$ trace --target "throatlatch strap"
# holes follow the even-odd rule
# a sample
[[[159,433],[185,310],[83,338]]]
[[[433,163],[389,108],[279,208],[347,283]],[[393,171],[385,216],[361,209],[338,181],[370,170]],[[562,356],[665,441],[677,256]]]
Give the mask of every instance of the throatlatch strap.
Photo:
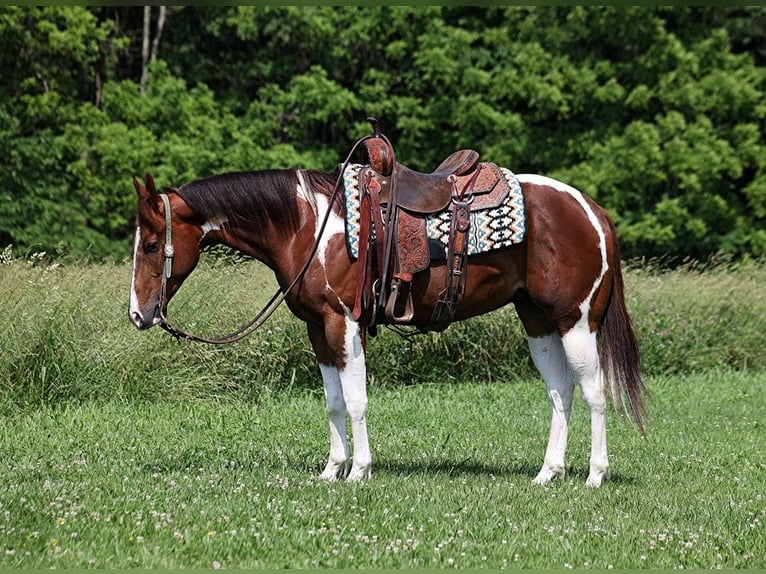
[[[171,213],[169,199],[166,194],[159,194],[163,202],[165,210],[165,224],[164,271],[164,280],[171,278],[174,249],[172,242]]]

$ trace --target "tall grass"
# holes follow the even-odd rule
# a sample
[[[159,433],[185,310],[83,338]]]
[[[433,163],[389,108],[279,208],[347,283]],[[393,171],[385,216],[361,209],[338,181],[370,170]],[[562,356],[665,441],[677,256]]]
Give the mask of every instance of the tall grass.
[[[664,270],[654,262],[631,266],[626,278],[626,299],[636,325],[646,373],[654,374],[687,373],[716,368],[759,369],[766,367],[766,302],[766,265],[752,262],[711,264],[707,265],[692,263],[670,270]]]
[[[318,388],[319,376],[303,325],[283,306],[264,328],[242,343],[221,347],[176,342],[159,329],[139,333],[127,319],[130,264],[77,265],[46,262],[43,258],[16,259],[7,254],[0,265],[0,305],[5,317],[0,326],[0,409],[9,410],[70,401],[113,399],[137,400],[206,398],[217,396],[234,396],[251,400],[292,387]],[[643,356],[643,370],[646,375],[681,374],[719,368],[766,369],[766,268],[763,264],[715,265],[704,270],[691,266],[665,271],[653,266],[631,267],[626,272],[627,297]],[[373,385],[406,385],[426,382],[511,381],[535,377],[521,325],[512,306],[463,323],[453,324],[446,332],[404,339],[385,329],[369,343],[369,373]],[[226,333],[250,318],[276,289],[272,273],[259,263],[207,256],[170,305],[170,316],[182,325],[203,335]]]
[[[748,264],[663,269],[652,265],[630,267],[626,274],[627,294],[653,396],[647,442],[627,424],[610,424],[611,479],[596,492],[584,488],[588,453],[587,415],[582,401],[575,401],[566,480],[540,489],[529,484],[543,456],[550,415],[543,386],[535,380],[520,323],[511,307],[449,328],[446,332],[405,340],[385,330],[369,344],[371,432],[375,479],[365,484],[322,484],[315,479],[327,454],[327,429],[318,371],[302,325],[283,307],[263,329],[239,344],[219,348],[176,342],[157,329],[138,333],[126,318],[130,265],[83,265],[14,258],[6,251],[0,259],[0,408],[0,567],[185,567],[542,567],[763,568],[765,551],[763,388],[766,371],[766,265]],[[257,263],[207,257],[171,305],[171,316],[184,326],[207,335],[228,331],[250,318],[276,287],[270,272]]]

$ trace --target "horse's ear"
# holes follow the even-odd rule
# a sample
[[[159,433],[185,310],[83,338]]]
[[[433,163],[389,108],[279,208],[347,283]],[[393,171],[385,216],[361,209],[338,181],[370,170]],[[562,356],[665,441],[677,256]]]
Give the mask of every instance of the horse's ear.
[[[147,173],[146,176],[146,182],[145,186],[134,174],[133,177],[133,184],[139,196],[143,198],[151,198],[159,196],[156,189],[155,183],[151,175]]]
[[[138,179],[134,174],[132,177],[134,187],[138,195],[141,197],[145,196],[147,194],[146,190],[144,186]]]
[[[144,206],[148,207],[151,211],[158,212],[160,208],[160,198],[156,190],[153,178],[147,173],[146,180],[146,184],[144,184],[133,174],[133,183],[139,198],[139,210],[142,210]]]
[[[153,196],[157,196],[159,194],[156,190],[156,188],[155,183],[151,174],[147,173],[146,176],[146,188],[149,193]]]

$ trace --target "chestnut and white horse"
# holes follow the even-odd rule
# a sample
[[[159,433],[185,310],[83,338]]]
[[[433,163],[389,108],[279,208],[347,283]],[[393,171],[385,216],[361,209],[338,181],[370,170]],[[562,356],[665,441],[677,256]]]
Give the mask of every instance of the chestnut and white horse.
[[[164,322],[168,303],[198,262],[202,246],[223,243],[260,260],[273,270],[291,311],[305,323],[323,378],[330,432],[329,456],[321,477],[329,481],[344,476],[352,482],[370,476],[372,461],[367,434],[366,349],[366,319],[352,320],[357,262],[351,259],[346,244],[342,202],[332,194],[340,174],[306,170],[269,170],[227,173],[193,181],[159,194],[150,175],[144,183],[133,177],[138,199],[129,317],[142,330]],[[532,359],[546,384],[552,408],[550,433],[541,469],[533,481],[542,485],[563,474],[574,388],[578,385],[591,414],[591,451],[587,486],[601,486],[609,466],[606,435],[608,394],[619,411],[629,411],[643,434],[645,388],[640,375],[638,348],[624,298],[619,249],[614,227],[603,208],[571,186],[540,175],[518,175],[526,208],[526,237],[521,244],[470,256],[465,290],[454,320],[468,319],[513,302],[527,334]],[[445,280],[446,264],[441,260],[415,276],[411,287],[415,304],[412,325],[427,325]],[[354,456],[350,454],[346,429],[347,416],[350,421]]]

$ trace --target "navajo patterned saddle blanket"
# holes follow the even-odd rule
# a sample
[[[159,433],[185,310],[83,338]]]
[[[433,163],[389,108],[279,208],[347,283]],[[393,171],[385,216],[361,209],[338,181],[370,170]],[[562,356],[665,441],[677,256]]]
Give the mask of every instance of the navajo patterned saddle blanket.
[[[470,232],[468,242],[468,256],[511,246],[522,242],[526,232],[524,202],[520,184],[516,176],[509,169],[499,168],[508,184],[510,191],[503,203],[493,208],[475,210],[470,213]],[[359,235],[361,216],[361,204],[359,174],[368,165],[358,164],[349,164],[342,175],[344,181],[345,227],[347,246],[353,259],[357,259],[359,254]],[[435,242],[447,250],[452,214],[449,208],[442,212],[425,215],[427,232],[429,243]]]

